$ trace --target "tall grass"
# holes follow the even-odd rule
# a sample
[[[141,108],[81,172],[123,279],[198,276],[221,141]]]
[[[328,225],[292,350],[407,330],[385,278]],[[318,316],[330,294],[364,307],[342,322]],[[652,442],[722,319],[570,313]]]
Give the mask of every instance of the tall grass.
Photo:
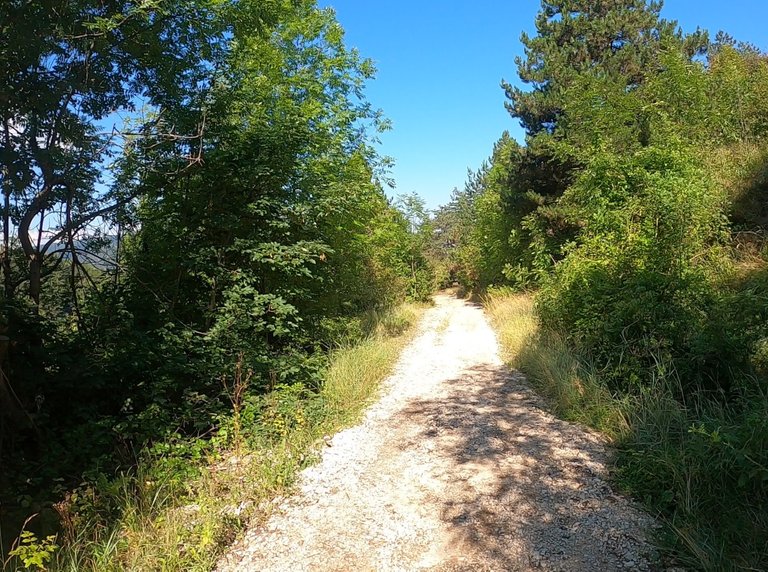
[[[664,549],[677,562],[689,568],[715,571],[768,569],[768,396],[754,392],[734,403],[711,399],[700,394],[690,395],[684,405],[674,399],[668,387],[649,387],[633,400],[629,413],[630,432],[620,444],[616,475],[620,483],[660,516],[666,526],[660,540]]]
[[[339,348],[333,352],[331,361],[321,393],[329,408],[329,422],[333,425],[344,425],[356,421],[365,407],[376,394],[380,382],[390,374],[408,336],[417,322],[423,306],[406,304],[384,314],[375,313],[368,316],[366,330],[371,333],[361,342]]]
[[[85,486],[57,505],[63,528],[55,542],[57,547],[44,569],[70,572],[165,571],[210,571],[224,550],[250,522],[268,517],[272,499],[289,493],[300,470],[315,460],[324,437],[356,421],[374,397],[381,382],[389,375],[402,349],[413,333],[423,308],[409,303],[385,312],[373,312],[363,318],[364,339],[345,342],[331,352],[329,365],[320,392],[311,392],[293,387],[281,387],[267,395],[247,397],[246,373],[227,384],[233,403],[233,413],[223,421],[217,438],[190,444],[165,444],[165,451],[182,450],[183,454],[147,453],[132,471]],[[39,570],[34,563],[25,566],[21,557],[6,559],[2,570]],[[28,555],[45,550],[45,539],[30,537]]]
[[[498,336],[504,359],[514,367],[525,373],[529,381],[548,401],[554,412],[562,418],[587,425],[597,429],[614,439],[620,438],[628,429],[625,414],[626,403],[613,395],[601,381],[599,375],[589,363],[577,357],[558,333],[544,330],[540,327],[532,294],[493,289],[483,298],[484,305]]]
[[[687,395],[684,403],[675,397],[681,395],[680,384],[673,371],[650,381],[643,389],[633,394],[613,395],[601,380],[599,370],[568,346],[558,333],[542,330],[537,319],[533,295],[497,290],[489,293],[483,301],[495,329],[506,360],[525,374],[538,391],[546,397],[555,413],[566,419],[584,424],[602,432],[612,440],[618,451],[614,474],[618,485],[641,501],[664,525],[659,534],[659,544],[670,563],[707,571],[768,570],[768,395],[757,391],[746,393],[740,399],[725,401],[695,393]]]

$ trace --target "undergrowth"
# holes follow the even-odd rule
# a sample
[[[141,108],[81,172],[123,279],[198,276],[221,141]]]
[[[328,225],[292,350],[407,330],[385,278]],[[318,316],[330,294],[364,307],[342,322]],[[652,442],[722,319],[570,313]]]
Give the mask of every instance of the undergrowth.
[[[356,421],[376,393],[380,382],[390,373],[404,344],[408,341],[421,312],[419,305],[407,304],[390,311],[370,313],[362,319],[358,329],[366,335],[349,337],[331,351],[322,386],[316,392],[301,385],[277,384],[266,395],[248,391],[253,373],[238,367],[231,379],[221,379],[232,405],[230,414],[223,418],[213,438],[160,442],[142,454],[134,469],[112,476],[102,474],[71,492],[55,508],[62,522],[59,535],[40,538],[28,529],[6,553],[1,553],[4,570],[108,571],[211,571],[226,546],[231,544],[249,522],[267,517],[274,498],[288,494],[300,470],[315,460],[326,436]]]
[[[565,343],[563,336],[540,327],[533,295],[492,289],[483,302],[497,332],[505,360],[523,372],[538,391],[546,397],[555,413],[564,418],[599,430],[612,441],[617,450],[614,475],[618,485],[643,503],[664,525],[658,537],[659,546],[670,563],[707,571],[768,570],[768,394],[753,390],[726,401],[699,393],[691,393],[681,402],[680,382],[674,370],[658,368],[666,374],[655,376],[644,388],[635,392],[611,392],[600,371],[584,356],[579,355]]]

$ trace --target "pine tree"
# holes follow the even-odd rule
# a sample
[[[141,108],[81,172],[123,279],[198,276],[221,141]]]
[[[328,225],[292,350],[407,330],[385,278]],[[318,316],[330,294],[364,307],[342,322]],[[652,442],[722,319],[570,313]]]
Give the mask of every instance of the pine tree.
[[[587,72],[623,78],[629,89],[641,83],[646,72],[652,69],[661,45],[676,45],[690,56],[701,52],[707,44],[706,34],[699,32],[686,37],[678,30],[676,22],[664,20],[660,16],[662,2],[657,0],[544,0],[536,19],[537,36],[531,37],[524,33],[521,38],[525,48],[525,58],[517,57],[516,62],[521,80],[534,88],[531,92],[526,92],[503,81],[503,86],[509,100],[506,105],[512,116],[519,119],[529,135],[554,131],[561,109],[560,93],[580,74]]]

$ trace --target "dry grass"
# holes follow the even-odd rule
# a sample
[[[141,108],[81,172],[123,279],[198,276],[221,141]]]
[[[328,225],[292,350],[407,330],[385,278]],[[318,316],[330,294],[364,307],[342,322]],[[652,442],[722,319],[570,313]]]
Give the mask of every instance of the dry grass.
[[[521,355],[538,335],[540,328],[538,319],[536,315],[533,295],[528,293],[516,293],[500,291],[486,295],[483,301],[483,305],[490,318],[500,343],[503,358],[519,369]]]
[[[347,423],[355,421],[376,394],[380,384],[391,373],[402,349],[407,342],[424,307],[413,304],[405,304],[380,319],[371,337],[354,346],[340,349],[334,352],[322,391],[323,399],[331,406],[333,422]]]
[[[618,438],[627,431],[628,427],[624,411],[624,403],[611,394],[590,366],[577,358],[559,333],[542,330],[536,314],[534,296],[530,293],[517,293],[498,289],[487,294],[483,302],[498,337],[504,359],[513,367],[523,372],[540,393],[547,399],[555,413],[565,419],[581,423],[599,430],[612,439]]]
[[[599,372],[569,347],[562,335],[539,328],[533,295],[498,290],[486,295],[485,306],[498,335],[505,357],[511,365],[522,371],[560,417],[593,427],[615,441],[619,451],[615,475],[620,486],[642,500],[665,526],[659,532],[658,542],[669,562],[700,570],[765,570],[768,559],[768,545],[765,541],[768,519],[760,493],[749,496],[746,483],[754,483],[756,470],[766,471],[765,466],[752,463],[746,468],[743,455],[758,457],[764,433],[765,394],[752,394],[745,411],[694,395],[689,396],[687,406],[672,398],[681,391],[669,387],[677,380],[674,374],[651,382],[637,395],[614,396],[601,381]],[[745,433],[746,439],[733,441],[741,448],[730,447],[723,439],[721,432],[734,438]]]

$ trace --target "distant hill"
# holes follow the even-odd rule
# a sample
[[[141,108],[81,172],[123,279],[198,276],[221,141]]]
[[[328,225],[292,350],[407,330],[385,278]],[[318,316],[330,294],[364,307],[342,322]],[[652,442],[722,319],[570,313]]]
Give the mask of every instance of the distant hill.
[[[118,239],[117,235],[106,235],[97,237],[75,240],[74,244],[79,260],[102,270],[109,270],[116,268],[116,259],[118,247]],[[48,253],[53,255],[57,252],[66,251],[64,255],[64,260],[70,260],[72,255],[66,242],[54,243]]]

